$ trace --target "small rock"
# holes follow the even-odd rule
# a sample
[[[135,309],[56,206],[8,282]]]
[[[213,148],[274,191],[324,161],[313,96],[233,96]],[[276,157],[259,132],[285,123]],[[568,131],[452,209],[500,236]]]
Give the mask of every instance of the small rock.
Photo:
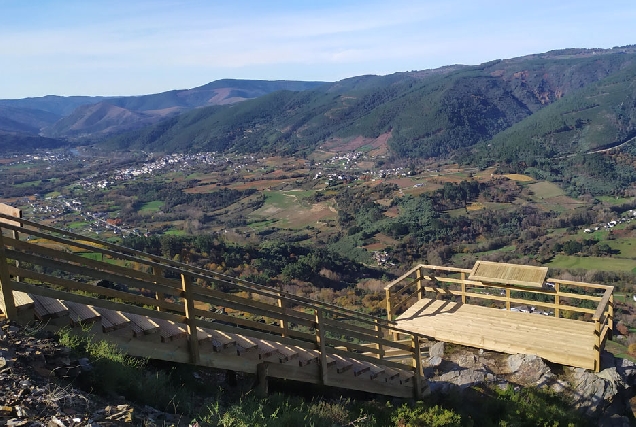
[[[541,358],[535,355],[523,354],[516,354],[508,357],[507,361],[509,370],[512,375],[512,380],[523,385],[538,385],[540,386],[547,385],[556,377],[552,373],[549,368]]]
[[[21,388],[25,388],[25,389],[30,387],[31,385],[31,381],[27,380],[23,380],[22,382],[21,380],[19,384]]]
[[[621,416],[617,414],[614,414],[608,417],[602,417],[599,421],[598,427],[630,427],[630,423],[629,419],[625,416]]]
[[[21,420],[14,418],[13,419],[9,419],[6,423],[6,426],[9,427],[18,427],[25,426],[30,422],[27,420]]]
[[[94,368],[93,367],[90,363],[88,358],[82,358],[78,360],[78,363],[83,373],[84,372],[88,372],[92,370]]]
[[[441,358],[445,357],[444,356],[445,350],[445,343],[443,342],[437,342],[433,344],[432,344],[429,349],[429,357],[432,357],[437,356]]]
[[[437,356],[432,356],[434,357],[430,357],[428,361],[428,366],[432,367],[436,367],[440,365],[442,362],[443,361],[441,357]]]

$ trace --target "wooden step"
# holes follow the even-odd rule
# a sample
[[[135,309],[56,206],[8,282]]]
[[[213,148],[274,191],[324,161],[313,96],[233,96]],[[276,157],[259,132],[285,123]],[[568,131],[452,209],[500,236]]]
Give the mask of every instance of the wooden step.
[[[211,329],[197,328],[197,337],[200,343],[204,343],[208,342],[211,343],[215,352],[219,352],[224,350],[224,349],[236,347],[236,341],[231,337],[227,334],[212,330]]]
[[[333,354],[327,354],[327,363],[328,367],[335,365],[337,373],[343,373],[347,371],[353,367],[353,363],[349,360],[341,356]]]
[[[127,313],[123,313],[125,317],[129,319],[130,323],[129,325],[135,337],[157,333],[159,330],[158,324],[148,317],[135,314]]]
[[[172,321],[160,319],[153,319],[154,322],[157,323],[160,329],[159,333],[160,333],[162,343],[163,342],[168,342],[187,337],[187,332],[184,325],[176,323]]]
[[[243,335],[239,335],[227,334],[229,335],[233,335],[236,341],[237,347],[236,345],[237,356],[245,353],[256,352],[258,349],[258,345],[257,340]]]
[[[258,353],[259,359],[265,359],[272,356],[277,353],[277,348],[273,346],[270,342],[262,340],[258,340],[257,342],[258,346]]]
[[[34,307],[34,302],[30,295],[26,293],[19,291],[12,291],[13,295],[14,301],[16,307],[16,311],[19,313],[27,311]],[[4,307],[4,297],[0,291],[0,306]]]
[[[309,350],[301,348],[296,348],[299,355],[298,362],[299,366],[306,366],[310,364],[319,360],[319,352],[315,350]]]
[[[279,355],[279,362],[282,363],[289,362],[287,361],[298,359],[299,357],[299,353],[296,347],[287,346],[279,343],[272,343],[276,350]]]
[[[102,323],[102,332],[107,333],[119,329],[121,329],[127,326],[131,323],[129,319],[120,312],[98,307],[93,307],[94,310],[101,315]]]
[[[36,295],[30,295],[34,303],[34,309],[35,315],[39,320],[44,321],[55,318],[63,317],[68,315],[68,308],[57,299]]]
[[[371,365],[364,362],[361,362],[354,364],[353,373],[354,376],[357,377],[371,370]]]
[[[73,302],[69,301],[64,301],[63,303],[68,309],[68,315],[70,319],[72,325],[75,326],[88,323],[92,323],[100,320],[101,315],[90,306],[83,304]]]
[[[373,380],[384,374],[386,372],[386,368],[382,366],[374,365],[376,364],[370,364],[371,368],[370,372],[369,379]]]

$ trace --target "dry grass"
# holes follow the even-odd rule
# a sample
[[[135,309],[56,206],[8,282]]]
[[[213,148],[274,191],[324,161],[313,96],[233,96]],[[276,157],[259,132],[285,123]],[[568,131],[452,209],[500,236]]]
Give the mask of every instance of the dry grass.
[[[524,182],[531,182],[535,180],[531,177],[526,175],[520,174],[505,174],[504,176],[511,180],[515,181]]]

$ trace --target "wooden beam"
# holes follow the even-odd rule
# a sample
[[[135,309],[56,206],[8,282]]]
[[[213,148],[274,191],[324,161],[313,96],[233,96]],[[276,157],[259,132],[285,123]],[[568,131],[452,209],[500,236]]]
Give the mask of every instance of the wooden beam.
[[[423,387],[422,378],[421,351],[420,342],[418,334],[413,334],[412,339],[412,365],[414,372],[414,380],[413,384],[414,388],[414,398],[417,400],[421,400],[423,396],[422,395],[422,385]]]
[[[0,227],[0,286],[2,293],[4,303],[2,308],[6,317],[11,320],[17,318],[17,310],[13,294],[13,285],[8,270],[5,246],[3,234],[3,227]]]
[[[315,325],[316,341],[318,349],[320,353],[320,376],[322,384],[327,385],[328,381],[328,374],[327,351],[325,332],[325,325],[323,321],[324,317],[323,311],[320,308],[315,311]]]
[[[194,301],[192,296],[191,279],[188,275],[182,274],[181,277],[182,289],[185,296],[184,306],[185,304],[186,329],[188,336],[188,344],[191,361],[194,365],[198,364],[200,359],[199,354],[199,350],[197,334],[197,325],[196,318],[194,314]]]
[[[281,334],[282,334],[283,338],[288,336],[288,322],[286,318],[282,317],[279,321],[280,326],[282,330]],[[283,296],[281,291],[280,293],[279,291],[278,296],[279,296],[277,300],[278,307],[282,310],[283,314],[286,314],[286,301]]]
[[[158,278],[163,279],[164,277],[164,270],[162,267],[158,266],[153,266],[152,269],[153,275],[157,277]],[[165,301],[165,295],[163,292],[157,291],[155,293],[155,299],[158,301]],[[163,310],[161,306],[157,304],[156,309],[157,311],[161,311]],[[155,283],[159,283],[158,279]]]
[[[423,288],[422,284],[423,278],[423,272],[421,268],[416,269],[416,287],[417,299],[420,300],[423,298]]]

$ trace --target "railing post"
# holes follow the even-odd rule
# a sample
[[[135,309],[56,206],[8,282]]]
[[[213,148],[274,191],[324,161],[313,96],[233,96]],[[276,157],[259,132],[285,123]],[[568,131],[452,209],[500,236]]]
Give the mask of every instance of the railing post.
[[[461,286],[461,296],[462,304],[466,304],[466,284],[465,282],[466,278],[466,274],[465,272],[461,272],[460,274]]]
[[[599,372],[600,370],[600,364],[601,342],[601,334],[602,326],[600,322],[600,319],[596,319],[595,322],[596,347],[595,350],[595,372]]]
[[[414,399],[419,400],[423,398],[422,389],[422,376],[421,353],[420,340],[418,335],[414,334],[412,336],[412,348],[413,356],[412,365],[414,372],[414,380],[413,384],[414,390]]]
[[[387,288],[385,289],[386,293],[387,315],[387,320],[390,322],[394,320],[394,315],[392,306],[391,295],[391,288]],[[394,341],[398,341],[399,339],[399,334],[396,332],[392,332],[394,340]]]
[[[156,276],[163,278],[164,276],[164,272],[163,268],[155,266],[153,266],[153,274]],[[155,299],[159,301],[165,301],[165,295],[161,292],[156,292],[155,295]],[[158,311],[164,311],[162,307],[157,306],[156,309]],[[158,284],[158,280],[154,283]]]
[[[423,290],[422,282],[423,280],[423,275],[422,268],[418,267],[416,271],[416,281],[417,279],[416,287],[417,297],[418,301],[422,299],[423,295],[422,296]]]
[[[199,363],[199,352],[196,319],[194,313],[194,304],[191,286],[191,278],[185,274],[181,274],[182,285],[185,301],[184,300],[186,321],[186,326],[188,337],[188,345],[191,363],[195,364],[195,365]]]
[[[17,310],[16,308],[12,290],[12,286],[7,266],[7,262],[5,250],[5,246],[2,227],[0,227],[0,285],[4,302],[2,309],[7,319],[15,319],[17,315]]]
[[[281,335],[283,337],[287,337],[288,335],[288,328],[289,326],[285,316],[286,316],[286,301],[283,296],[282,291],[278,291],[278,297],[277,304],[278,302],[278,307],[282,309],[283,315],[280,320],[279,319],[281,330],[282,328]]]
[[[613,337],[614,312],[614,297],[613,293],[612,293],[609,300],[608,307],[608,339],[612,339]]]
[[[13,229],[12,234],[13,239],[18,240],[19,240],[20,236],[19,237],[19,232]],[[17,268],[19,268],[20,264],[19,260],[15,260],[16,269]],[[16,276],[15,279],[16,282],[20,282],[21,281],[19,276]],[[20,226],[22,225],[21,223]]]
[[[328,381],[327,365],[326,342],[324,326],[324,314],[322,309],[315,309],[315,327],[316,341],[317,347],[320,353],[320,378],[323,385],[326,385]]]
[[[378,340],[379,340],[383,339],[384,335],[384,334],[382,330],[378,319],[375,319],[374,324],[375,322],[375,326],[374,326]],[[384,354],[383,345],[378,341],[376,344],[376,348],[378,351],[377,358],[381,360],[382,358],[383,360]]]
[[[556,282],[554,286],[555,292],[556,292],[555,297],[555,309],[554,313],[556,318],[560,318],[560,294],[559,296],[560,290],[560,283]]]
[[[510,311],[511,309],[511,304],[510,300],[511,298],[511,294],[510,285],[506,285],[506,303],[505,301],[506,306],[506,310]]]

